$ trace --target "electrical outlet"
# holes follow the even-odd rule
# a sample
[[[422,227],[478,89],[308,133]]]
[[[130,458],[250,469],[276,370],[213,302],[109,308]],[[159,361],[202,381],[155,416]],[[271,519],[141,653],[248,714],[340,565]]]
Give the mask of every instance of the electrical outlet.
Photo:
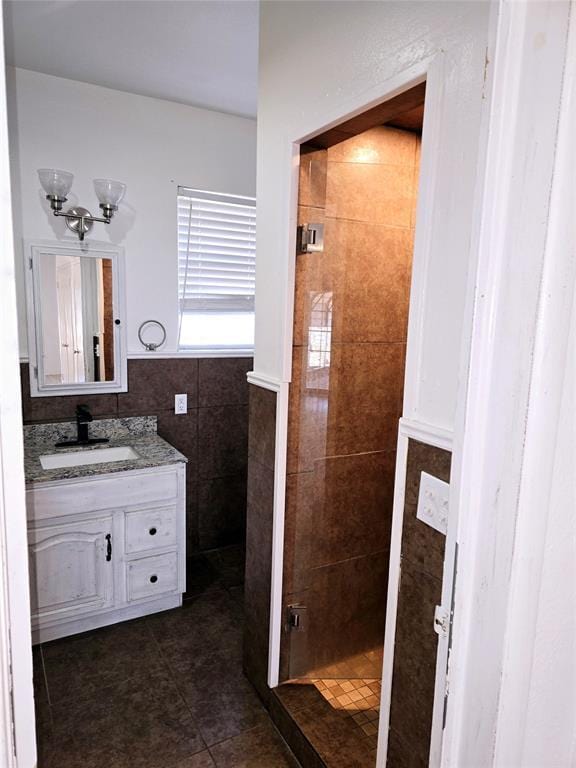
[[[175,414],[187,414],[187,394],[175,394],[175,406],[174,410]]]
[[[425,472],[421,472],[420,486],[417,510],[417,519],[429,525],[444,535],[447,533],[449,488],[449,484]]]

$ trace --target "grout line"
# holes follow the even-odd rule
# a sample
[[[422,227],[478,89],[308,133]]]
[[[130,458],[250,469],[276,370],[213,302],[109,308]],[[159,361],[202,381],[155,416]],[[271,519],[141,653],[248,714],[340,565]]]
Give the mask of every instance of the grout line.
[[[48,683],[42,644],[39,645],[42,665],[42,671],[48,702],[50,709],[50,715],[52,718],[52,703]]]
[[[171,681],[175,687],[180,697],[189,713],[198,735],[205,749],[209,749],[201,730],[198,724],[190,706],[186,698],[183,694],[178,683],[178,679],[168,660],[166,658],[162,650],[162,648],[152,628],[145,617],[145,623],[156,646],[163,665],[165,666]],[[199,750],[200,752],[204,750]]]
[[[216,747],[226,743],[235,739],[243,735],[251,732],[263,726],[263,723],[259,723],[251,727],[242,730],[233,736],[229,736],[216,742],[213,744],[207,747],[208,751]],[[261,706],[265,714],[269,714],[262,703]],[[215,759],[211,752],[210,752],[214,760]]]

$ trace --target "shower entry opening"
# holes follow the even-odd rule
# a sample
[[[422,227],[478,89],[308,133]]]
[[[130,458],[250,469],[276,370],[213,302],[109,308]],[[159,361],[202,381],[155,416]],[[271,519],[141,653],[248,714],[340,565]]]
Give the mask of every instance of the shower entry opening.
[[[331,749],[339,754],[340,765],[375,767],[377,746],[398,425],[402,412],[415,222],[426,84],[422,83],[301,146],[291,385],[289,396],[283,592],[283,626],[280,657],[280,683],[275,694],[326,765],[330,766]]]

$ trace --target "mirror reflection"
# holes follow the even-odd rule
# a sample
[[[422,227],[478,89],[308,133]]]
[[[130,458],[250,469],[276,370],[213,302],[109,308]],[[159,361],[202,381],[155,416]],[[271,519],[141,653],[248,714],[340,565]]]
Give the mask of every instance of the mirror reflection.
[[[39,352],[42,357],[43,385],[51,385],[114,381],[113,271],[111,258],[86,256],[79,254],[41,252],[38,261],[38,278],[42,348]]]

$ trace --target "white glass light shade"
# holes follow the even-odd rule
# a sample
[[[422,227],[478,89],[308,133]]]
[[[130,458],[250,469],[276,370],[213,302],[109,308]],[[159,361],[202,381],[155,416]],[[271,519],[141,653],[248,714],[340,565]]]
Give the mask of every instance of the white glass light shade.
[[[63,198],[65,198],[70,190],[74,178],[73,174],[65,171],[54,169],[39,169],[38,174],[40,182],[46,194]]]
[[[102,205],[117,206],[123,198],[126,189],[126,185],[117,181],[106,179],[94,179],[94,189],[99,201]]]

